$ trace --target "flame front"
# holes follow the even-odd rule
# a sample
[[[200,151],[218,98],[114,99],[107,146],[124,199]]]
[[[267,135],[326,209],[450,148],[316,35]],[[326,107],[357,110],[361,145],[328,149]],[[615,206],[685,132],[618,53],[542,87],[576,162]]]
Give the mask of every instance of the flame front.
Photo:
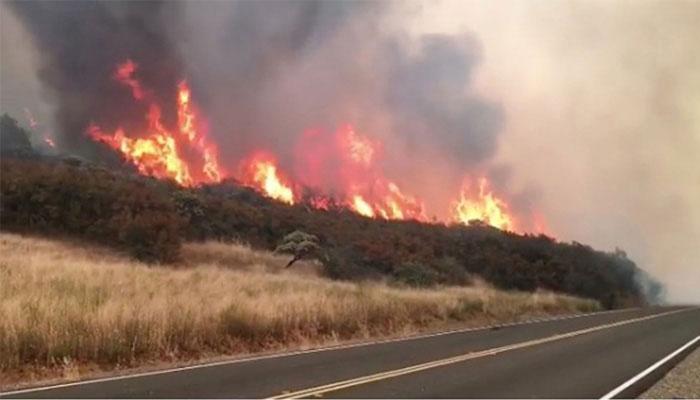
[[[410,219],[421,221],[426,220],[423,203],[412,196],[404,194],[395,183],[381,179],[375,182],[369,196],[364,196],[360,194],[353,195],[348,203],[349,207],[360,215],[366,216],[371,218],[378,217],[385,219],[395,219],[399,220]]]
[[[245,160],[242,164],[242,180],[244,184],[254,187],[260,190],[269,197],[288,204],[295,204],[295,198],[294,192],[289,184],[286,183],[287,179],[280,176],[276,161],[271,155],[261,152],[253,155],[249,160]]]
[[[255,151],[240,161],[235,178],[271,198],[287,204],[303,203],[317,209],[328,210],[344,207],[368,218],[427,221],[424,203],[419,197],[409,193],[395,181],[387,178],[381,166],[384,147],[381,141],[356,131],[352,124],[341,125],[334,133],[321,130],[306,130],[296,144],[294,157],[285,159],[291,164],[293,175],[286,174],[274,154],[266,151]],[[207,139],[206,127],[194,102],[190,88],[184,79],[177,86],[177,125],[170,131],[161,120],[161,108],[153,99],[152,92],[145,89],[135,75],[139,67],[130,59],[116,67],[113,78],[130,90],[132,98],[147,105],[146,128],[144,132],[129,135],[120,127],[112,133],[104,133],[97,124],[90,125],[87,132],[90,137],[108,145],[120,153],[143,174],[161,178],[169,178],[184,186],[220,182],[226,174],[219,164],[217,147]],[[466,184],[448,208],[449,220],[465,224],[477,220],[500,229],[515,230],[515,220],[507,203],[492,192],[486,179],[480,178],[476,192]],[[538,214],[535,223],[537,230],[545,230],[545,220]],[[410,179],[402,184],[411,184]]]
[[[351,125],[345,125],[338,130],[336,134],[341,155],[339,158],[345,161],[343,167],[351,194],[350,199],[346,202],[350,208],[359,214],[372,218],[377,217],[385,219],[405,219],[426,220],[422,201],[413,196],[404,194],[396,183],[385,178],[383,172],[376,164],[382,151],[381,142],[373,140],[366,136],[357,133]]]
[[[198,128],[197,115],[191,102],[191,92],[185,80],[178,85],[177,110],[178,121],[177,128],[177,135],[165,128],[161,120],[161,109],[156,103],[150,100],[138,80],[133,76],[138,66],[130,59],[118,66],[114,75],[115,79],[131,89],[132,97],[138,101],[149,101],[149,110],[146,116],[147,124],[147,131],[135,137],[126,134],[122,128],[118,128],[114,133],[104,133],[97,124],[91,124],[87,132],[89,136],[108,145],[118,151],[143,174],[161,178],[169,178],[184,186],[190,186],[201,183],[219,182],[223,174],[218,162],[216,148],[213,144],[209,144],[206,137]]]
[[[361,195],[352,195],[352,201],[351,206],[354,211],[361,215],[371,218],[375,217],[375,213],[373,207],[368,203],[364,199]]]
[[[514,219],[508,213],[508,205],[502,200],[494,195],[489,188],[486,178],[480,178],[478,192],[475,196],[469,196],[469,185],[465,184],[460,195],[459,199],[454,205],[454,218],[457,222],[468,224],[473,221],[477,220],[503,230],[512,230],[515,228]]]

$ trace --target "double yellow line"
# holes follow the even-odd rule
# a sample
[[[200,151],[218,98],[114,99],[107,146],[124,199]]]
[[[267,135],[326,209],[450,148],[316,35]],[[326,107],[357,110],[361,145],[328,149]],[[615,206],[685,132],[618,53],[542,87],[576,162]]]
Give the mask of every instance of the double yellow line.
[[[690,308],[671,311],[622,321],[557,335],[475,352],[466,353],[461,355],[393,370],[360,377],[301,390],[283,393],[268,399],[290,399],[316,397],[326,393],[400,376],[479,358],[496,355],[505,352],[529,347],[587,334],[606,329],[648,320],[694,309]]]

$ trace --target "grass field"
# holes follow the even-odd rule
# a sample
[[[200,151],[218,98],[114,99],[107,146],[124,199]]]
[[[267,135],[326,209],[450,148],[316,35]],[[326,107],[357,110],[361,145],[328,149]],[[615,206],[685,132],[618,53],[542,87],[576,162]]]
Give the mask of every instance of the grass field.
[[[595,302],[546,292],[524,293],[498,291],[483,284],[470,287],[448,287],[429,289],[396,288],[380,283],[349,283],[332,281],[319,276],[319,266],[305,261],[287,270],[282,268],[289,259],[271,253],[255,251],[245,246],[219,243],[185,244],[182,264],[173,266],[148,266],[107,249],[70,242],[0,233],[0,371],[14,383],[53,376],[76,378],[95,371],[139,366],[145,363],[181,362],[260,351],[307,347],[342,341],[409,334],[456,324],[476,325],[494,321],[515,320],[535,315],[592,311],[600,306]]]

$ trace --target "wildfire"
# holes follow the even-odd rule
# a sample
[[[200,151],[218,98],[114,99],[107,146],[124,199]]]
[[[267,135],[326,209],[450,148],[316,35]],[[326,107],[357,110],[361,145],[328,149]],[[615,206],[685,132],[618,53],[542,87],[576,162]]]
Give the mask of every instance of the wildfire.
[[[373,140],[366,136],[357,133],[351,125],[345,125],[336,132],[336,144],[341,157],[335,157],[344,161],[342,167],[345,174],[344,178],[348,187],[352,188],[351,195],[346,203],[353,210],[359,214],[372,218],[377,217],[385,219],[405,219],[426,220],[422,201],[410,195],[404,194],[397,184],[385,178],[383,172],[377,164],[382,149],[381,142]]]
[[[384,148],[382,142],[359,132],[349,123],[334,131],[310,130],[304,132],[295,146],[291,176],[282,170],[274,154],[266,151],[255,151],[240,162],[235,177],[242,183],[271,198],[287,204],[303,203],[315,209],[329,210],[343,207],[368,218],[427,221],[424,202],[384,175],[381,163]],[[193,99],[191,90],[186,81],[179,82],[176,89],[177,125],[171,129],[165,126],[161,118],[161,108],[153,98],[152,92],[145,89],[136,77],[139,66],[130,59],[116,67],[113,78],[129,89],[134,100],[145,103],[149,112],[145,115],[146,130],[130,135],[120,126],[112,133],[105,133],[97,124],[91,124],[86,132],[89,136],[108,145],[120,153],[143,174],[161,178],[169,178],[185,186],[221,181],[225,174],[219,163],[217,147],[208,141],[205,124]],[[449,219],[464,224],[477,220],[500,229],[513,230],[517,224],[506,201],[493,193],[486,178],[480,178],[476,190],[465,184],[455,201],[449,207]],[[532,222],[537,231],[546,230],[546,222],[538,213]],[[53,147],[53,142],[47,137],[46,142]],[[36,124],[32,117],[29,124]]]
[[[111,135],[103,133],[97,125],[91,125],[88,129],[88,134],[92,137],[105,143],[118,150],[130,161],[136,166],[140,173],[161,178],[172,178],[181,185],[190,186],[193,182],[188,167],[179,155],[175,139],[166,132],[159,129],[159,125],[153,126],[148,138],[133,138],[127,137],[121,128]]]
[[[454,205],[454,219],[458,222],[468,224],[473,221],[477,220],[503,230],[512,230],[515,228],[514,219],[508,213],[508,207],[507,203],[494,195],[489,188],[488,181],[482,177],[479,181],[478,193],[473,197],[469,197],[469,185],[465,184],[460,195],[459,199]]]
[[[260,152],[252,156],[249,160],[245,160],[242,164],[242,180],[244,184],[254,187],[260,190],[269,197],[288,204],[295,204],[295,198],[294,192],[285,178],[280,175],[275,159],[271,155]]]
[[[404,194],[395,183],[389,181],[379,180],[375,183],[371,196],[364,196],[360,194],[354,194],[348,203],[349,207],[360,215],[366,216],[371,218],[378,217],[385,219],[395,219],[402,220],[407,219],[422,220],[426,220],[423,203],[419,200],[411,196]]]
[[[364,200],[361,195],[355,195],[352,197],[352,201],[351,205],[353,210],[359,214],[371,218],[375,217],[375,212],[371,205]]]
[[[128,59],[122,64],[118,65],[113,77],[118,81],[124,84],[130,88],[132,92],[132,96],[137,100],[142,100],[144,97],[144,92],[140,84],[140,82],[133,78],[133,74],[136,72],[137,66],[132,60]]]
[[[29,126],[32,131],[38,133],[39,127],[40,129],[40,124],[28,108],[25,107],[23,110]],[[55,143],[50,132],[46,131],[42,136],[42,139],[45,144],[52,148],[56,147]]]
[[[104,133],[97,124],[91,124],[87,132],[89,136],[106,144],[118,151],[142,173],[156,177],[173,179],[181,185],[190,186],[205,182],[220,182],[222,175],[222,170],[219,165],[215,146],[208,143],[206,136],[198,128],[197,114],[191,101],[191,92],[185,80],[178,85],[177,135],[165,128],[161,120],[161,109],[157,104],[149,99],[138,80],[133,76],[138,66],[130,59],[116,67],[114,78],[131,89],[132,97],[138,101],[149,101],[146,118],[148,127],[146,132],[136,136],[126,134],[122,128],[118,128],[114,133]]]
[[[351,161],[365,167],[371,167],[376,158],[377,154],[380,150],[380,146],[379,142],[372,141],[368,137],[362,136],[357,134],[351,125],[347,125],[342,128],[337,133],[340,146],[345,148],[347,150],[346,155]]]
[[[194,125],[195,117],[191,107],[190,98],[191,95],[190,90],[186,82],[182,81],[178,86],[178,123],[180,131],[191,142],[193,142],[197,136],[197,132]]]
[[[212,145],[207,144],[205,137],[199,134],[200,131],[196,129],[196,115],[194,110],[194,106],[191,102],[191,93],[186,81],[182,81],[178,86],[178,124],[180,132],[198,149],[201,154],[203,161],[202,171],[210,182],[218,182],[222,180],[221,171],[216,154],[216,148]]]

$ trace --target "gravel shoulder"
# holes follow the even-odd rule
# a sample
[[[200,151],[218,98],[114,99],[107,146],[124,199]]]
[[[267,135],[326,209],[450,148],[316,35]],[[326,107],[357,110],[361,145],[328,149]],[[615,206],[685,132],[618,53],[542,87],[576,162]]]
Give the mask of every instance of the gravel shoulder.
[[[700,348],[698,348],[675,367],[662,379],[653,386],[646,392],[639,397],[645,399],[664,398],[700,398]]]

